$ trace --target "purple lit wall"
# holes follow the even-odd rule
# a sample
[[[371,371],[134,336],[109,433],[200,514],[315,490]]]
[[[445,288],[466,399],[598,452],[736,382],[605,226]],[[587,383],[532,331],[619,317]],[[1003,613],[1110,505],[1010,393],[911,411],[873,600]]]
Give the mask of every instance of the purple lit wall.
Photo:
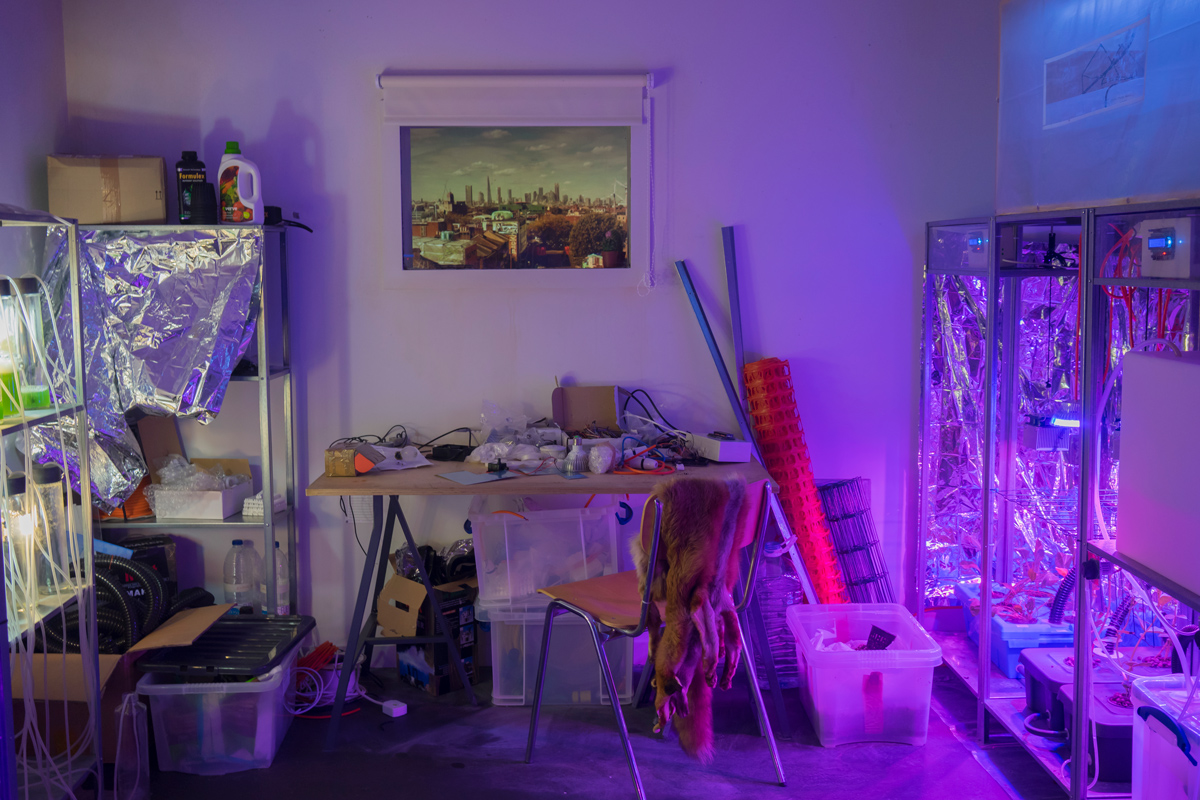
[[[990,212],[995,186],[998,2],[682,2],[448,2],[409,4],[354,0],[339,3],[117,0],[102,4],[69,0],[64,3],[70,130],[77,151],[159,153],[172,163],[183,149],[199,149],[213,171],[225,139],[237,139],[262,169],[267,202],[298,212],[318,233],[291,236],[303,480],[321,473],[321,450],[334,438],[404,423],[428,436],[477,419],[482,398],[547,413],[555,376],[646,387],[675,423],[704,430],[733,428],[733,420],[671,262],[688,258],[726,349],[729,329],[720,257],[720,225],[737,225],[748,353],[791,358],[801,412],[819,476],[869,476],[893,576],[902,587],[904,544],[911,530],[917,396],[918,282],[925,220]],[[383,70],[652,70],[656,73],[659,288],[642,298],[632,289],[515,291],[383,289],[381,142],[375,74]],[[324,637],[343,642],[361,554],[331,500],[301,503],[303,611],[316,613]],[[459,535],[467,501],[463,499],[407,504],[416,536],[445,542]],[[224,416],[191,445],[194,456],[245,453],[248,431]],[[229,542],[206,543],[212,584]]]
[[[45,156],[57,149],[65,132],[67,112],[62,10],[59,1],[6,3],[0,21],[0,178],[0,204],[45,208],[47,202]]]

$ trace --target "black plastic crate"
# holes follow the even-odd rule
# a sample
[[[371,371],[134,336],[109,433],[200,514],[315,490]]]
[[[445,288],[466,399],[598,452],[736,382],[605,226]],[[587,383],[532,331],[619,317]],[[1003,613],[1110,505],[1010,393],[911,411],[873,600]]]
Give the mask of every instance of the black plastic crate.
[[[267,673],[281,662],[315,628],[315,620],[308,616],[286,616],[228,615],[219,619],[190,646],[163,648],[150,653],[138,661],[141,671],[174,673],[192,678],[206,676],[231,676],[254,677]]]

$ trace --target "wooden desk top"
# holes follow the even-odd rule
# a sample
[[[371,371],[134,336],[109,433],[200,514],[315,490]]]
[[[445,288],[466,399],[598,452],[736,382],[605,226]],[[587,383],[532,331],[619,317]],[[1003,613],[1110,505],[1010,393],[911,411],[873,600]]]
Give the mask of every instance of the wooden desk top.
[[[671,476],[655,475],[588,474],[581,480],[568,480],[557,474],[527,476],[518,474],[513,478],[472,485],[463,485],[438,476],[443,472],[468,471],[482,473],[486,471],[486,465],[432,461],[432,466],[398,471],[375,472],[355,477],[318,477],[306,490],[307,496],[384,496],[393,495],[416,496],[453,495],[630,494],[649,494],[657,483]],[[760,463],[752,462],[735,464],[711,464],[701,467],[691,467],[675,474],[717,479],[741,474],[750,483],[770,477]]]

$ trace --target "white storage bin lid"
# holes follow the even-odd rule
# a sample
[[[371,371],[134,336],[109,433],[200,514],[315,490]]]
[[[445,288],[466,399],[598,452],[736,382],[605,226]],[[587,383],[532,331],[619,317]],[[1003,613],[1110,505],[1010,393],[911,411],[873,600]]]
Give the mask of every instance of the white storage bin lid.
[[[1131,695],[1135,709],[1148,705],[1159,708],[1166,713],[1185,730],[1190,741],[1193,751],[1200,751],[1200,688],[1190,708],[1187,717],[1181,720],[1179,715],[1187,698],[1189,690],[1183,675],[1178,674],[1136,678],[1132,684]]]
[[[901,604],[833,604],[829,605],[792,605],[787,610],[788,624],[806,659],[815,666],[823,668],[870,669],[874,670],[936,667],[943,661],[941,648]],[[872,626],[895,635],[896,639],[887,650],[838,651],[818,650],[813,640],[820,630],[831,631],[838,640],[867,640]]]

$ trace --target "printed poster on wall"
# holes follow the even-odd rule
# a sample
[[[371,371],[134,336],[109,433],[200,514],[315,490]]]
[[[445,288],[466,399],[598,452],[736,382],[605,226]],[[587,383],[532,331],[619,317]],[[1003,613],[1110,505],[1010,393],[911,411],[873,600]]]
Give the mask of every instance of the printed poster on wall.
[[[1052,128],[1085,117],[1141,101],[1145,93],[1149,16],[1118,31],[1064,54],[1045,61],[1044,104],[1043,128]]]

